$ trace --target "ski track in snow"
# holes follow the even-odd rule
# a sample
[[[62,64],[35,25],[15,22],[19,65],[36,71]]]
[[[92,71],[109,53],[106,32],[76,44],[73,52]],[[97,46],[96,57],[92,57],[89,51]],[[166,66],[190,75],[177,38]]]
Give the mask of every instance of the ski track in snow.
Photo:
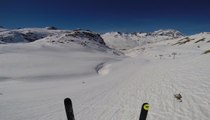
[[[69,97],[72,99],[75,116],[77,120],[138,120],[142,103],[149,102],[150,108],[147,120],[208,120],[210,117],[210,90],[209,57],[204,55],[190,56],[180,55],[175,60],[164,57],[164,59],[155,58],[154,56],[163,52],[164,50],[155,53],[151,50],[131,58],[126,58],[118,60],[112,56],[106,56],[99,53],[72,52],[64,51],[65,55],[60,51],[55,50],[54,53],[47,51],[43,48],[43,52],[32,52],[28,53],[24,50],[20,53],[7,53],[1,54],[0,63],[1,70],[0,75],[0,120],[66,120],[63,102],[64,98]],[[173,95],[179,93],[183,96],[182,103],[175,99]],[[52,80],[49,80],[53,77],[39,77],[47,75],[54,76],[58,76]],[[70,74],[78,72],[75,77]],[[28,61],[33,64],[23,64]],[[13,66],[12,70],[9,65]],[[41,72],[45,75],[40,75]],[[43,62],[47,64],[40,64]]]

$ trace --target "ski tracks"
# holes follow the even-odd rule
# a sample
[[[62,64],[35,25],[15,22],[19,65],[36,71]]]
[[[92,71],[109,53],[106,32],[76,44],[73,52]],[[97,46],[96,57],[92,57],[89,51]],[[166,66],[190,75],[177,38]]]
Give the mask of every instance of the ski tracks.
[[[97,120],[138,120],[141,106],[143,103],[148,102],[151,108],[150,108],[147,120],[166,120],[170,119],[177,120],[192,119],[194,118],[199,119],[199,117],[205,120],[210,116],[206,111],[208,111],[209,101],[208,101],[210,96],[208,95],[209,91],[208,84],[210,83],[206,80],[210,77],[208,76],[203,76],[204,81],[199,81],[201,74],[205,75],[207,74],[195,70],[197,66],[191,67],[187,66],[186,61],[166,60],[156,60],[144,62],[140,59],[135,59],[128,61],[130,64],[126,63],[117,64],[119,68],[117,72],[110,70],[109,76],[99,76],[108,80],[104,84],[98,87],[98,91],[94,91],[95,87],[92,91],[87,91],[86,96],[86,101],[79,103],[84,103],[83,105],[79,105],[80,110],[76,111],[76,116],[78,120],[86,119]],[[178,94],[179,92],[183,97],[181,102],[180,102],[174,98],[174,94]],[[117,66],[112,65],[112,69]],[[200,104],[192,105],[196,103],[202,103]],[[200,65],[201,68],[205,66]],[[93,95],[94,92],[98,94]],[[174,67],[175,64],[178,67]],[[199,97],[204,97],[202,99]],[[203,89],[196,89],[201,88]]]

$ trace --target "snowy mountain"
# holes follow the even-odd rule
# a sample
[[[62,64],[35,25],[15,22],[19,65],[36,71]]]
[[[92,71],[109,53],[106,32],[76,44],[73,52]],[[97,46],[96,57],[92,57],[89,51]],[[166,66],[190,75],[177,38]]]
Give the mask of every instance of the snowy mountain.
[[[194,46],[199,47],[204,45],[199,45],[201,42],[206,40],[208,42],[207,38],[208,40],[209,33],[206,32],[190,36],[183,36],[179,31],[171,29],[165,30],[161,30],[155,31],[151,33],[139,32],[131,33],[113,32],[109,32],[101,35],[97,33],[87,30],[78,29],[76,30],[60,30],[56,27],[50,26],[51,27],[41,28],[33,28],[11,29],[13,30],[2,28],[2,31],[0,33],[0,44],[13,43],[28,43],[33,42],[43,44],[51,43],[52,44],[58,44],[67,46],[71,46],[71,44],[76,44],[84,47],[88,47],[97,50],[107,52],[112,52],[119,55],[123,52],[125,53],[129,53],[135,49],[144,46],[148,44],[151,44],[162,41],[174,40],[175,41],[173,45],[181,45],[189,42],[189,43],[193,42],[198,43],[190,46]]]
[[[118,32],[109,32],[111,33],[106,33],[102,35],[102,37],[106,43],[109,47],[114,49],[123,50],[129,49],[134,47],[139,46],[139,41],[138,43],[139,37],[133,34],[129,34]]]
[[[26,42],[31,42],[39,40],[44,38],[49,37],[55,36],[62,35],[70,36],[76,38],[86,38],[88,39],[99,43],[105,45],[104,41],[103,40],[100,36],[99,34],[90,31],[80,30],[73,30],[75,31],[69,30],[58,30],[57,28],[53,27],[47,27],[45,28],[29,28],[17,29],[5,31],[0,33],[0,41],[3,43],[9,43]]]
[[[206,43],[210,42],[209,40],[210,38],[210,33],[208,32],[205,32],[201,33],[189,36],[184,37],[180,39],[177,39],[176,43],[173,45],[182,45],[190,43],[195,44],[202,43]]]
[[[106,44],[112,48],[121,49],[127,49],[132,48],[136,46],[143,45],[150,42],[166,39],[169,39],[182,37],[182,35],[179,31],[173,30],[159,30],[152,33],[143,33],[139,32],[133,33],[128,33],[114,32],[106,33],[101,36],[97,33],[92,32],[87,30],[77,29],[79,30],[60,30],[56,27],[50,26],[51,27],[41,28],[26,28],[9,30],[5,31],[7,29],[2,29],[0,35],[0,43],[8,43],[27,42],[31,42],[42,39],[48,37],[57,36],[62,36],[62,35],[70,37],[79,38],[83,39],[86,38],[91,41],[95,41],[97,43],[104,45]],[[121,43],[121,46],[116,46],[115,44],[120,45]],[[106,43],[104,41],[105,39]]]
[[[71,48],[72,44],[76,44],[81,46],[90,48],[101,51],[108,52],[113,52],[113,53],[118,55],[122,54],[122,53],[116,50],[109,48],[99,34],[97,33],[85,30],[74,30],[72,31],[67,31],[54,35],[52,35],[38,41],[36,42],[45,42],[53,44],[69,46],[70,46]]]
[[[204,52],[210,50],[209,43],[210,45],[210,33],[208,32],[204,32],[202,33],[201,33],[189,36],[184,37],[180,39],[176,39],[173,43],[172,45],[175,46],[180,46],[185,47],[192,48],[200,50],[204,53],[206,53]]]
[[[102,35],[102,37],[105,41],[109,47],[120,50],[125,50],[130,49],[135,47],[144,45],[148,43],[158,42],[159,41],[172,39],[179,38],[183,37],[183,36],[179,31],[171,29],[167,30],[161,30],[155,31],[151,33],[137,32],[133,33],[129,33],[113,32],[109,32]]]
[[[183,36],[184,35],[180,32],[176,30],[170,29],[166,30],[158,30],[153,32],[152,35],[157,36],[167,36],[173,38],[179,38]]]
[[[72,47],[72,44],[76,44],[83,47],[86,47],[100,51],[106,52],[110,52],[116,55],[122,55],[122,52],[109,48],[99,34],[88,30],[76,29],[78,30],[60,30],[55,27],[48,27],[44,28],[26,28],[9,30],[0,32],[0,44],[17,43],[36,43],[45,45],[46,44],[54,44],[61,45],[65,46]]]
[[[1,32],[0,33],[0,42],[3,43],[15,43],[28,42],[32,42],[46,37],[50,35],[56,34],[57,33],[61,31],[53,31],[52,33],[52,31],[41,28],[24,28],[22,29],[17,29],[9,30]]]
[[[0,32],[4,31],[8,30],[6,29],[2,26],[0,26]]]
[[[150,104],[147,120],[209,120],[210,116],[210,80],[209,82],[210,74],[210,33],[206,32],[188,36],[182,36],[177,32],[165,32],[161,31],[152,33],[128,33],[112,32],[101,35],[97,33],[86,30],[61,30],[50,27],[48,28],[29,28],[9,30],[0,33],[0,40],[3,44],[0,44],[0,120],[66,120],[65,110],[63,103],[64,98],[69,97],[72,99],[75,116],[76,120],[138,120],[142,104],[146,102]],[[114,49],[122,50],[126,56],[122,55],[115,55],[122,52]],[[175,96],[180,94],[183,97],[179,99]]]

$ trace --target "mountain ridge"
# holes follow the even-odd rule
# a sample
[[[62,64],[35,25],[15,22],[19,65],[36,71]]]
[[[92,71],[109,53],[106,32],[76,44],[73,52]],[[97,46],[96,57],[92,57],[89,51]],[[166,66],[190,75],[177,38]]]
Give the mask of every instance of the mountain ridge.
[[[0,29],[0,44],[17,43],[28,43],[37,41],[41,41],[54,44],[63,44],[70,45],[71,43],[75,43],[80,45],[84,47],[89,47],[95,49],[102,48],[103,50],[107,49],[111,49],[119,51],[123,51],[135,48],[135,47],[142,46],[147,44],[170,40],[176,40],[178,41],[182,39],[186,39],[185,40],[184,42],[177,42],[177,44],[181,44],[190,41],[186,38],[190,36],[184,36],[180,31],[173,29],[162,29],[152,32],[134,32],[130,33],[118,32],[109,32],[102,34],[88,30],[81,29],[71,30],[64,30],[56,28],[57,27],[49,26],[51,27],[39,28],[27,28],[13,29],[9,29],[3,28],[2,31]],[[209,32],[202,32],[191,36],[191,37],[195,36],[204,36],[202,37],[208,36]]]

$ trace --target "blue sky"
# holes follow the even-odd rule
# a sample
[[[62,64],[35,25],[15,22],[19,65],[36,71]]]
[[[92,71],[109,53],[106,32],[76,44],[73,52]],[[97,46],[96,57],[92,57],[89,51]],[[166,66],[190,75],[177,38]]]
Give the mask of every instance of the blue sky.
[[[55,26],[59,28],[68,29],[73,29],[80,28],[89,29],[97,32],[118,31],[126,32],[143,31],[147,32],[152,31],[159,29],[166,29],[170,28],[179,30],[185,34],[192,34],[205,31],[210,31],[210,0],[144,0],[0,0],[0,25],[8,28],[27,27],[36,27]]]

